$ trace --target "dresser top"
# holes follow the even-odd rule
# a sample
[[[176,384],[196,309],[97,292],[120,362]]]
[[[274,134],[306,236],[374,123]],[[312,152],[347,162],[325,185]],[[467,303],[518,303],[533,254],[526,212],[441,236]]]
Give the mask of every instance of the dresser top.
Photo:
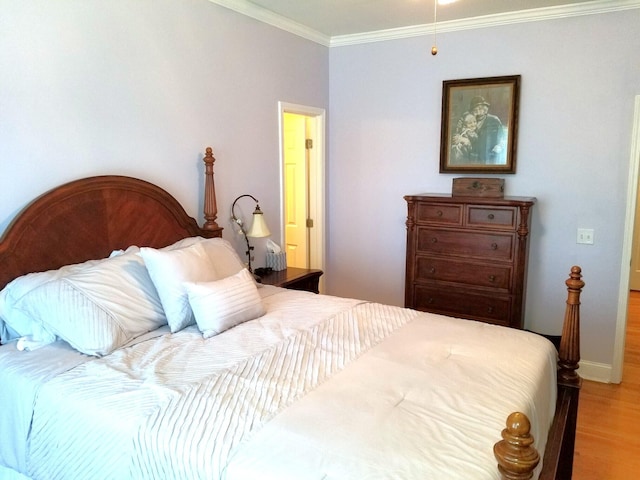
[[[407,202],[412,201],[427,201],[435,203],[471,203],[478,204],[501,205],[533,205],[538,200],[534,197],[515,196],[493,197],[452,196],[452,194],[432,193],[423,193],[425,194],[407,195],[403,197]]]

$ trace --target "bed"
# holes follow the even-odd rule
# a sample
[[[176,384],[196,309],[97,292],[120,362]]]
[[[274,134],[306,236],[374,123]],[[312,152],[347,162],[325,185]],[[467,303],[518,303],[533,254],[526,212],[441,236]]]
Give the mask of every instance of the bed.
[[[568,297],[559,354],[549,340],[533,333],[370,302],[257,285],[218,227],[212,149],[205,149],[204,225],[200,226],[167,191],[143,180],[120,176],[103,176],[77,180],[53,189],[33,201],[11,223],[0,242],[0,431],[0,478],[45,479],[127,478],[314,479],[383,478],[570,479],[579,391],[579,308],[582,283],[580,268],[573,266],[567,281]]]

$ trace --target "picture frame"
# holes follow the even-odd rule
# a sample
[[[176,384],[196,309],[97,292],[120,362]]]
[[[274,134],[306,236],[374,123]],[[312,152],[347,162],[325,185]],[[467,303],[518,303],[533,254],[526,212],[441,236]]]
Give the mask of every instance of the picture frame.
[[[516,154],[520,87],[521,75],[443,81],[440,162],[440,173],[492,173],[508,174],[516,172]]]

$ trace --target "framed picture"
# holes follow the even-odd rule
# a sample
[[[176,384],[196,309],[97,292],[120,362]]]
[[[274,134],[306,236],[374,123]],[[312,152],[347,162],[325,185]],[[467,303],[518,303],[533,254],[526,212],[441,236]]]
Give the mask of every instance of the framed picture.
[[[443,81],[441,133],[440,173],[515,173],[516,165],[516,142],[517,138],[520,80],[520,75],[510,76]]]

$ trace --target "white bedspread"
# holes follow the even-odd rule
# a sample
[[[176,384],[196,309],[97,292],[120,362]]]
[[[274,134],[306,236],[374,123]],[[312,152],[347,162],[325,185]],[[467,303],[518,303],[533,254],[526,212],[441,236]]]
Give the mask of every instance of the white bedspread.
[[[552,345],[535,334],[376,304],[266,287],[262,292],[268,314],[205,341],[195,327],[136,344],[100,359],[92,359],[58,374],[43,376],[43,384],[30,390],[37,392],[25,457],[26,471],[8,464],[35,479],[179,479],[320,479],[429,478],[498,479],[492,448],[509,413],[518,409],[530,416],[537,447],[542,451],[555,406],[555,352]]]

